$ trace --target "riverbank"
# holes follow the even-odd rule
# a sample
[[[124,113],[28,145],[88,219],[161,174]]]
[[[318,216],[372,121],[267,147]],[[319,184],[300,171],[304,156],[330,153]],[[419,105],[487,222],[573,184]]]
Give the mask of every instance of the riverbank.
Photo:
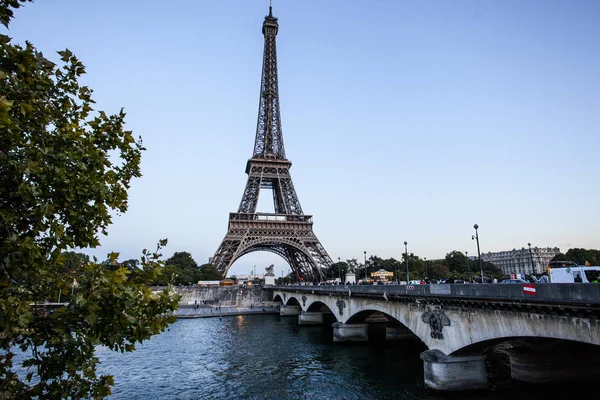
[[[220,306],[222,307],[214,306],[200,306],[196,307],[192,306],[181,306],[175,311],[174,315],[179,319],[204,318],[210,318],[226,316],[251,315],[258,314],[279,314],[279,307],[261,307],[263,306],[255,307],[234,307]]]

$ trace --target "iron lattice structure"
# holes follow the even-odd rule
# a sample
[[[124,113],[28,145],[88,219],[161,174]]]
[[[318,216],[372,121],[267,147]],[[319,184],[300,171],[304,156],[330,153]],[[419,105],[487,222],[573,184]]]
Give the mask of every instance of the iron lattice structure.
[[[276,36],[280,27],[270,8],[262,27],[264,38],[264,52],[258,117],[255,143],[252,158],[248,160],[246,167],[248,179],[237,213],[230,213],[227,233],[211,261],[224,276],[235,261],[244,255],[256,251],[268,251],[279,255],[286,260],[298,278],[313,281],[323,281],[323,268],[332,264],[331,259],[313,232],[312,216],[304,215],[290,175],[291,162],[286,159],[282,133],[279,100],[276,49]],[[273,195],[274,213],[256,213],[260,189],[271,189]]]

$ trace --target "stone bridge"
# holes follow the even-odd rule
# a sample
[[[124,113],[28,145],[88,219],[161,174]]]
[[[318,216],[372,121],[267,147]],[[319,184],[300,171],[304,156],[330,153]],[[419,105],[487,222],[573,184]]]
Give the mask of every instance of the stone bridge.
[[[540,382],[600,377],[600,284],[542,284],[536,285],[469,284],[463,285],[293,286],[276,286],[273,292],[273,300],[282,302],[280,315],[298,315],[299,324],[321,324],[328,318],[333,321],[334,342],[367,341],[373,325],[384,325],[386,340],[418,339],[429,349],[420,355],[424,362],[425,383],[429,388],[441,390],[462,390],[488,387],[484,350],[502,342],[509,342],[511,348],[509,354],[512,378],[522,381]]]

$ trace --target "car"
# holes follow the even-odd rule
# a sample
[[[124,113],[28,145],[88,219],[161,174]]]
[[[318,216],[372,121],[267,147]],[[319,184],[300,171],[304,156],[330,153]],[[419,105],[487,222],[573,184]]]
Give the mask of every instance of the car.
[[[527,284],[531,282],[529,282],[523,279],[506,279],[499,283],[504,284]]]

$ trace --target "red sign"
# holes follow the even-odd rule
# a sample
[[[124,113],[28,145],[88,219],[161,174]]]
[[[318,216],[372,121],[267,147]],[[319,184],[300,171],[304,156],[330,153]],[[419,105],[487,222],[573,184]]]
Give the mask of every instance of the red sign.
[[[536,296],[536,288],[534,284],[523,284],[523,290],[525,294]]]

